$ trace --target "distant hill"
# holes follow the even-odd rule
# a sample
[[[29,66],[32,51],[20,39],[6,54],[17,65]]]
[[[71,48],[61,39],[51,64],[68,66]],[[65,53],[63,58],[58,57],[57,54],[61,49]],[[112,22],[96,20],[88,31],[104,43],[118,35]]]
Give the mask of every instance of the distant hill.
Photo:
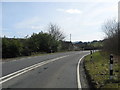
[[[74,42],[72,43],[78,48],[76,49],[83,50],[84,49],[85,50],[89,50],[96,49],[94,50],[99,49],[101,49],[103,46],[103,40],[98,40],[100,41],[94,40],[90,42],[84,42],[80,41]]]

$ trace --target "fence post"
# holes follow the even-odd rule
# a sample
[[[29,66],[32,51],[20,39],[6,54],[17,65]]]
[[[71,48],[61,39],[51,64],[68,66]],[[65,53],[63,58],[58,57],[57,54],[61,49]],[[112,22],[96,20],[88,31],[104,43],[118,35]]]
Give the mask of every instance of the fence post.
[[[92,50],[90,50],[91,58],[91,62],[92,60]]]
[[[113,79],[113,56],[114,55],[110,54],[110,79]]]

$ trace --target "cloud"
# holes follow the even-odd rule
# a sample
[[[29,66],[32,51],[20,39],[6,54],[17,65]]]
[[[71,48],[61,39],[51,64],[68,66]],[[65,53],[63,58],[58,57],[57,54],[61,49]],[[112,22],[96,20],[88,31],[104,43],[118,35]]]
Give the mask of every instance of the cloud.
[[[40,21],[41,21],[39,17],[32,17],[34,18],[30,18],[17,23],[14,25],[14,28],[21,29],[35,29],[33,30],[37,29],[37,30],[41,28],[40,25]]]
[[[77,9],[70,9],[66,10],[67,13],[71,13],[71,14],[75,13],[78,14],[76,13],[80,14],[83,13],[79,10]]]
[[[34,30],[39,30],[43,27],[41,26],[32,26],[30,27]]]
[[[57,9],[57,11],[59,11],[72,14],[81,14],[83,12],[77,9]]]

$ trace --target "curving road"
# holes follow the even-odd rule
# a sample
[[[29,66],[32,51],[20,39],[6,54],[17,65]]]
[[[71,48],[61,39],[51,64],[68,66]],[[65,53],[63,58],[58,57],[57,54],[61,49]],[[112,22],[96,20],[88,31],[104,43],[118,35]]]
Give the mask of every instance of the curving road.
[[[42,56],[38,56],[26,58],[18,59],[20,60],[15,60],[7,62],[4,62],[2,65],[2,69],[3,71],[0,84],[2,84],[2,88],[78,88],[77,68],[78,62],[84,55],[89,54],[89,51],[75,51],[73,52],[59,53],[47,55]]]

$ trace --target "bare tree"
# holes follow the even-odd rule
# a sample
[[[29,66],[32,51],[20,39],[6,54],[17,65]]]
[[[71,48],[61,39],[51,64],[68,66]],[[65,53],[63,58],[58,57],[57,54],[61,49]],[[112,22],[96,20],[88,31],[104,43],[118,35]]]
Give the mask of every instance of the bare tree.
[[[52,35],[56,40],[61,41],[59,40],[64,40],[65,39],[65,35],[64,34],[61,30],[61,29],[58,25],[50,23],[48,27],[48,33]]]
[[[106,22],[103,26],[104,33],[106,34],[106,38],[104,40],[104,50],[117,54],[120,54],[120,49],[118,47],[118,43],[120,40],[119,31],[120,33],[119,25],[117,21],[115,20],[110,20]]]
[[[109,20],[104,24],[103,29],[105,33],[108,38],[112,37],[118,33],[118,22],[115,20]]]

